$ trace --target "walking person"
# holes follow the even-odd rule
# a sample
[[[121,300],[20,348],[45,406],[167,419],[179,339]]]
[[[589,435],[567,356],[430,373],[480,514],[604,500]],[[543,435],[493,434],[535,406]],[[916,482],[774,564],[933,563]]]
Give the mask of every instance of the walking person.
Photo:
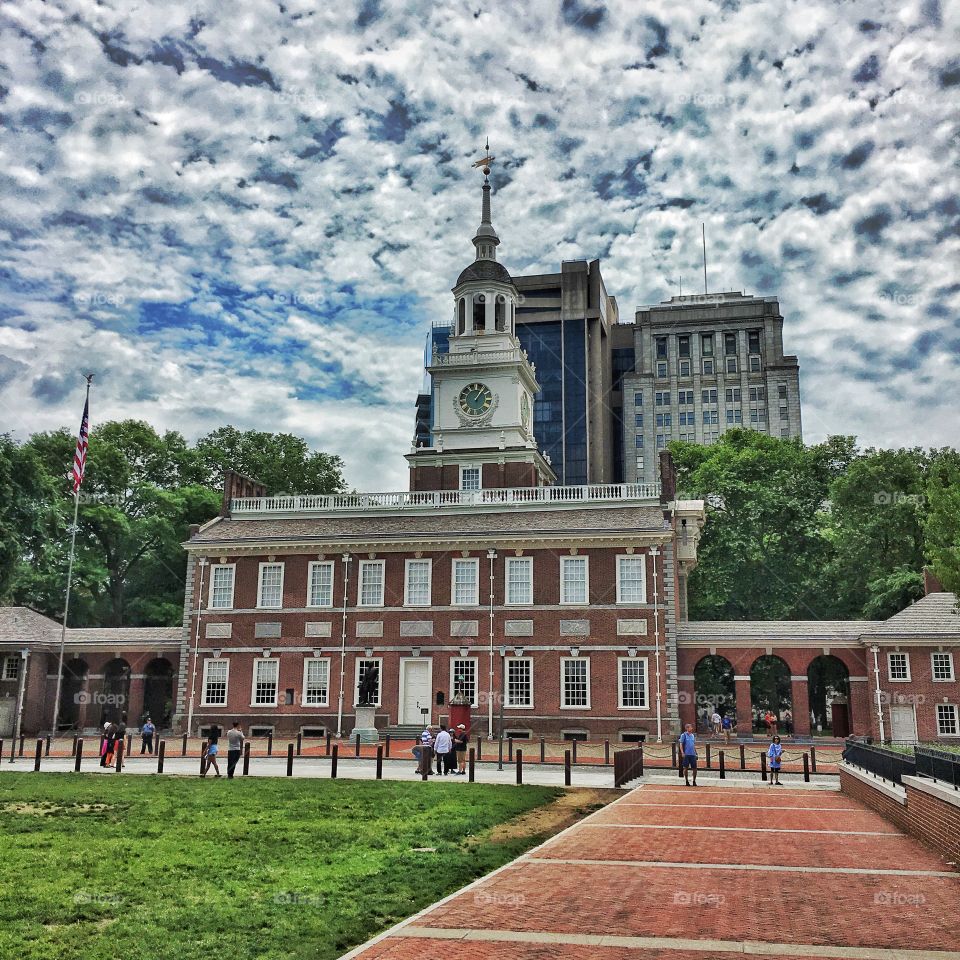
[[[728,715],[724,715],[722,721],[722,727],[725,743],[729,743],[733,730],[733,723],[732,718]]]
[[[713,732],[716,736],[720,736],[722,729],[722,717],[716,708],[712,715],[711,720]]]
[[[468,740],[465,725],[461,723],[457,726],[454,738],[454,747],[457,764],[456,775],[466,775],[466,762],[468,746]]]
[[[211,727],[207,742],[201,777],[205,777],[211,765],[215,768],[217,778],[221,776],[217,761],[218,751],[218,741],[220,733],[220,728],[215,725]]]
[[[432,733],[431,728],[428,724],[421,733],[419,746],[414,748],[414,753],[418,760],[417,772],[421,774],[425,768],[428,776],[432,774],[432,755],[434,739]]]
[[[783,785],[780,780],[780,776],[783,750],[781,744],[781,737],[776,734],[773,738],[767,753],[770,769],[770,785]]]
[[[776,714],[774,714],[772,710],[768,709],[764,717],[765,722],[768,730],[768,734],[772,736],[776,736],[778,732],[777,728],[778,724],[778,719]]]
[[[445,724],[441,724],[440,731],[437,736],[434,746],[437,757],[437,773],[447,775],[453,767],[452,758],[453,746],[453,742]]]
[[[104,722],[103,732],[101,736],[100,759],[100,767],[112,766],[113,747],[112,749],[114,726],[111,721]]]
[[[153,754],[153,741],[156,728],[148,714],[141,728],[141,733],[142,741],[140,754],[142,755],[146,753]]]
[[[228,748],[227,769],[227,775],[228,779],[234,778],[235,769],[240,759],[242,753],[244,742],[244,735],[241,728],[240,721],[235,720],[231,728],[227,733]]]
[[[697,760],[696,741],[693,724],[687,724],[684,731],[679,738],[679,743],[681,755],[681,765],[684,774],[685,786],[690,786],[689,771],[692,770],[693,776],[693,786],[697,787]]]

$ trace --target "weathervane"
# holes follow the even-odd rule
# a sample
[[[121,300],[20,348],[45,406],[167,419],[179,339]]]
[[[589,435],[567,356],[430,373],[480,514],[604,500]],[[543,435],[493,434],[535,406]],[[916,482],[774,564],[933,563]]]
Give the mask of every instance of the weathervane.
[[[484,157],[472,163],[473,168],[482,168],[482,171],[487,178],[490,173],[490,165],[496,158],[489,153],[489,138],[487,138],[485,146],[486,153]]]

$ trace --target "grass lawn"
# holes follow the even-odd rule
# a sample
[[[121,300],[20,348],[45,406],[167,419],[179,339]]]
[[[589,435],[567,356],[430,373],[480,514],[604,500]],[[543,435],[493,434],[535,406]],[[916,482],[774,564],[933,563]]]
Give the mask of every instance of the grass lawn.
[[[263,779],[209,780],[163,777],[41,774],[0,776],[0,957],[33,960],[244,960],[251,958],[332,958],[480,875],[502,864],[545,837],[536,826],[492,833],[490,829],[555,799],[562,792],[549,788],[462,784]]]

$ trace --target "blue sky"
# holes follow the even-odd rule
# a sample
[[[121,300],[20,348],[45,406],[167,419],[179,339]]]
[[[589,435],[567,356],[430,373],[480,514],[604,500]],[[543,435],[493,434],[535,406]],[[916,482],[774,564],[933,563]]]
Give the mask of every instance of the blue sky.
[[[294,432],[346,459],[348,482],[359,487],[403,489],[426,327],[451,313],[450,287],[468,261],[479,210],[478,177],[470,167],[488,134],[496,156],[494,220],[502,240],[499,256],[514,274],[555,271],[562,259],[600,257],[608,290],[618,298],[621,316],[700,283],[700,222],[707,223],[711,287],[780,297],[787,351],[800,357],[805,438],[850,432],[871,445],[960,445],[957,415],[960,297],[957,179],[958,4],[868,2],[584,2],[418,3],[210,2],[137,4],[22,0],[0,12],[0,182],[0,403],[4,429],[18,436],[78,421],[85,370],[96,370],[93,419],[136,416],[193,438],[222,425]]]

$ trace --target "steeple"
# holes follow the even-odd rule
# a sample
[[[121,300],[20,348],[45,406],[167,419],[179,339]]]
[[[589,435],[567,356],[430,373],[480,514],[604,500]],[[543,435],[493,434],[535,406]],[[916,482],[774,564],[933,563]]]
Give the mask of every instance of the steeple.
[[[490,165],[495,159],[489,152],[489,139],[485,144],[486,155],[481,159],[475,162],[472,166],[481,168],[484,175],[482,190],[482,199],[481,222],[472,241],[476,250],[475,260],[496,260],[496,247],[501,242],[492,224],[490,195],[491,191],[489,179]]]

